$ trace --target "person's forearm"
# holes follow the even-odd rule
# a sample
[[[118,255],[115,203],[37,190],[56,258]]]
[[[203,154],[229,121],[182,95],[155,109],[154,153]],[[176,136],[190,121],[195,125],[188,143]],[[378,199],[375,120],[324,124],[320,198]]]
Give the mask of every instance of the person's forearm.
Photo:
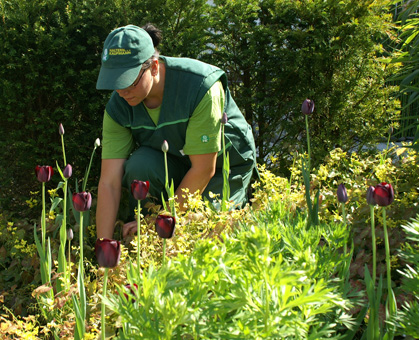
[[[214,174],[208,171],[204,173],[201,171],[197,170],[192,167],[186,174],[177,189],[176,188],[175,196],[177,196],[177,202],[179,205],[179,209],[183,211],[186,208],[182,205],[186,201],[185,192],[181,189],[188,188],[190,193],[195,193],[198,189],[201,195],[203,191],[204,191]]]
[[[98,199],[96,216],[96,220],[97,238],[105,238],[112,239],[113,237],[114,228],[119,206],[121,194],[121,187],[114,187],[100,182],[98,189]]]

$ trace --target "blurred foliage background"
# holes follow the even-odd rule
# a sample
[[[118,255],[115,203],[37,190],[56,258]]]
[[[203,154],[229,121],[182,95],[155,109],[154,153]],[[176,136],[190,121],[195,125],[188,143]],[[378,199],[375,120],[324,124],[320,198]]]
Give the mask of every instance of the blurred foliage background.
[[[18,212],[21,204],[30,198],[30,192],[39,189],[33,173],[37,164],[55,166],[55,160],[61,160],[61,147],[58,126],[61,122],[65,129],[67,161],[73,165],[75,177],[82,178],[96,137],[101,137],[103,110],[110,95],[110,91],[97,91],[95,87],[103,42],[111,29],[128,24],[142,25],[151,22],[161,29],[164,37],[160,50],[162,55],[196,58],[218,66],[227,72],[234,97],[254,131],[260,163],[267,163],[275,173],[287,175],[292,161],[291,153],[304,150],[305,142],[304,118],[301,113],[301,104],[306,97],[315,101],[316,109],[310,120],[313,164],[317,165],[334,148],[339,147],[344,151],[355,150],[380,140],[387,132],[389,126],[399,115],[397,79],[389,85],[387,81],[391,75],[398,74],[403,63],[389,62],[398,56],[400,44],[398,40],[394,1],[386,0],[335,1],[297,0],[167,0],[82,0],[0,0],[0,119],[0,208]],[[100,169],[100,157],[95,157],[89,187],[96,184]],[[275,164],[269,161],[274,156]]]

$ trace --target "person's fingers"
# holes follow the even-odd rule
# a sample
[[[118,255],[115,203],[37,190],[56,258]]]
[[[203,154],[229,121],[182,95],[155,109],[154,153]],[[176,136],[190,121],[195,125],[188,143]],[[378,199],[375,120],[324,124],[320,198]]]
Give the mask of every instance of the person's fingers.
[[[132,221],[132,222],[127,223],[123,225],[122,230],[123,238],[125,238],[129,235],[131,235],[135,234],[136,231],[137,233],[137,223],[136,221]]]

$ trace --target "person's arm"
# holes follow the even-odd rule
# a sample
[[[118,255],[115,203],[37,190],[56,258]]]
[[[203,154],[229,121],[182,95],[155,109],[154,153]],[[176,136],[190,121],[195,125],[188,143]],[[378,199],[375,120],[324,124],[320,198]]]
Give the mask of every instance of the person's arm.
[[[96,220],[97,238],[105,238],[112,239],[121,196],[123,169],[125,159],[102,159],[101,174],[98,189],[98,198],[96,216]]]
[[[180,211],[185,209],[183,205],[185,198],[183,197],[184,193],[182,190],[184,188],[188,188],[191,193],[198,191],[202,194],[212,177],[214,176],[216,169],[217,152],[212,153],[195,155],[190,155],[189,157],[192,163],[191,167],[184,177],[177,189],[176,188],[175,196],[177,196],[177,201],[179,204]]]

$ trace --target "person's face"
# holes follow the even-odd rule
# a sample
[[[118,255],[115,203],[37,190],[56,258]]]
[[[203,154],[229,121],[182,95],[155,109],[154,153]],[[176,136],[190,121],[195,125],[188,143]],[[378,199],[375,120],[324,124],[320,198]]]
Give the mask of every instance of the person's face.
[[[151,90],[152,84],[151,67],[145,69],[141,69],[139,74],[137,78],[132,85],[126,88],[117,90],[116,91],[120,96],[125,99],[130,106],[135,106],[142,102],[147,97]]]

